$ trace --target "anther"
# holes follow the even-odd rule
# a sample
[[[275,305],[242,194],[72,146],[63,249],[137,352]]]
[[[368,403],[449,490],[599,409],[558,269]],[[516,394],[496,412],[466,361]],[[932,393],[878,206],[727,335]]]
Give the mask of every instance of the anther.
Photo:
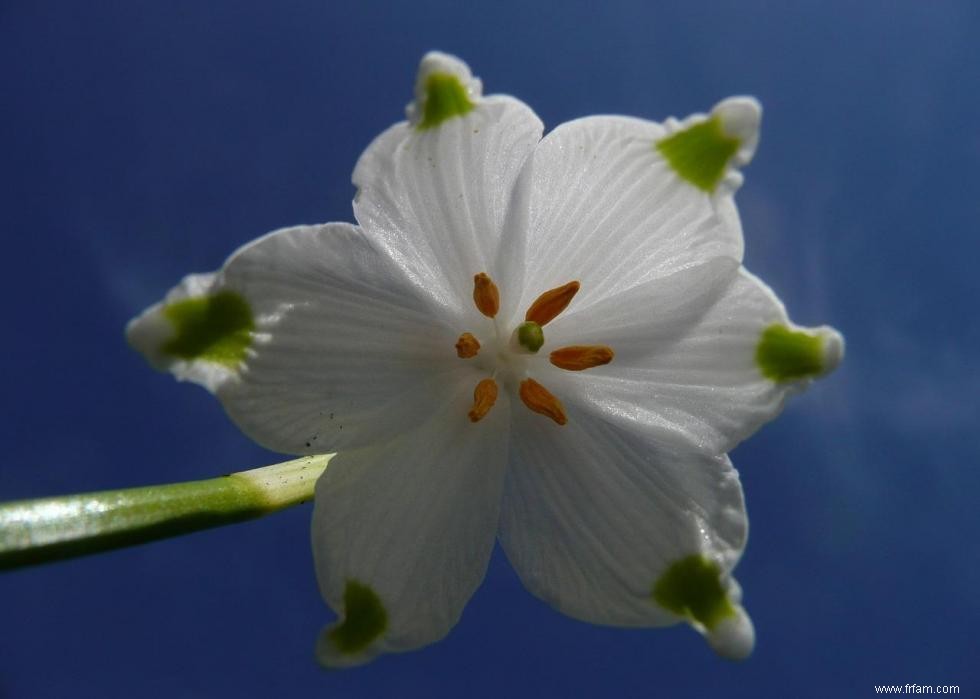
[[[455,345],[458,357],[464,359],[469,359],[477,355],[481,346],[476,337],[469,332],[461,334]]]
[[[477,385],[474,391],[474,401],[473,408],[469,411],[468,416],[471,422],[477,422],[486,416],[495,403],[498,395],[498,388],[494,379],[488,378],[480,381]]]
[[[531,304],[525,316],[525,321],[532,321],[543,326],[559,315],[568,305],[581,286],[578,281],[573,281],[560,287],[544,292]]]
[[[482,272],[474,276],[474,284],[473,299],[478,310],[484,315],[490,318],[494,318],[499,310],[499,292],[497,287],[486,273]]]
[[[550,418],[560,425],[566,425],[567,419],[563,407],[559,400],[539,383],[529,377],[521,382],[519,388],[519,395],[524,404],[532,411]]]
[[[602,345],[577,345],[560,348],[550,353],[550,362],[559,368],[574,371],[579,371],[607,364],[615,357],[612,348]]]

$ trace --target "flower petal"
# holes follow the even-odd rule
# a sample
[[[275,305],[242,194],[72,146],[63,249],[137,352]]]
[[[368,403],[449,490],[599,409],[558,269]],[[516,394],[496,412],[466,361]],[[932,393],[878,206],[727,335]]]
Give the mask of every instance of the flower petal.
[[[376,236],[415,283],[435,294],[446,306],[471,315],[473,275],[486,271],[493,277],[503,229],[512,225],[507,215],[521,215],[524,209],[510,207],[517,175],[542,133],[542,124],[530,108],[513,98],[501,96],[480,97],[471,87],[472,109],[450,109],[448,117],[418,123],[402,122],[388,129],[369,146],[354,169],[353,182],[359,188],[354,203],[355,217],[370,235]],[[462,75],[459,60],[443,57],[444,67],[424,59],[419,78],[435,74],[458,75],[460,84],[467,81],[468,69]],[[456,99],[444,98],[445,104],[456,104]]]
[[[667,449],[637,430],[627,430],[571,409],[567,426],[560,428],[538,416],[515,413],[511,455],[501,516],[500,540],[508,556],[528,590],[564,613],[587,622],[625,626],[660,626],[686,620],[720,644],[722,654],[744,657],[751,649],[750,625],[739,605],[739,590],[729,575],[746,544],[747,524],[739,478],[726,456],[712,457],[695,452]]]
[[[452,396],[423,426],[382,445],[337,454],[317,484],[312,534],[316,567],[321,593],[341,619],[322,633],[316,653],[325,665],[339,666],[363,663],[379,653],[411,650],[441,639],[458,620],[464,606],[484,577],[496,532],[507,449],[508,401],[501,401],[477,424],[467,418],[472,385]]]
[[[602,299],[583,308],[574,304],[548,326],[546,334],[548,350],[568,344],[607,344],[616,352],[615,365],[619,367],[631,365],[659,352],[693,329],[726,292],[738,272],[739,264],[728,257],[716,257],[704,263],[690,266],[668,275],[647,280],[622,292]]]
[[[657,145],[683,125],[670,119],[668,126],[632,118],[603,116],[584,118],[564,124],[546,136],[535,151],[530,177],[530,222],[524,240],[517,228],[508,244],[514,251],[515,267],[526,258],[524,297],[512,312],[521,312],[540,292],[576,278],[583,286],[576,304],[581,308],[642,283],[718,257],[741,262],[743,241],[739,219],[730,195],[734,187],[705,192],[682,177]],[[743,148],[724,164],[747,161],[751,151]],[[683,123],[706,120],[705,115],[695,115]]]
[[[222,386],[218,394],[232,418],[254,439],[274,449],[296,453],[318,453],[367,444],[389,438],[428,417],[471,369],[461,364],[455,353],[458,330],[439,306],[406,279],[400,268],[362,231],[345,223],[290,229],[269,236],[242,250],[228,262],[224,282],[257,304],[257,337],[253,356],[248,359],[239,380]]]
[[[592,415],[600,415],[621,425],[656,430],[662,440],[671,433],[709,454],[725,453],[780,412],[787,397],[805,388],[816,377],[833,371],[843,355],[843,338],[832,328],[801,329],[789,322],[783,305],[765,284],[742,268],[714,305],[691,325],[657,323],[657,315],[635,314],[633,322],[620,313],[623,327],[610,327],[609,336],[622,338],[622,344],[609,340],[617,355],[613,363],[579,375],[567,372],[548,374],[543,380],[568,402],[576,402]],[[590,328],[582,341],[593,341]]]
[[[216,275],[190,277],[160,304],[130,324],[129,339],[161,368],[171,368],[178,377],[197,381],[216,393],[233,420],[249,436],[270,449],[288,453],[321,453],[386,439],[427,417],[458,382],[458,373],[469,370],[457,360],[454,345],[459,330],[439,322],[447,315],[405,278],[400,269],[357,228],[345,223],[278,230],[238,250]],[[168,308],[191,301],[210,306],[225,295],[239,300],[250,322],[232,366],[206,354],[190,360],[167,361]],[[213,313],[199,323],[204,329],[214,327]],[[206,351],[215,354],[213,341]]]

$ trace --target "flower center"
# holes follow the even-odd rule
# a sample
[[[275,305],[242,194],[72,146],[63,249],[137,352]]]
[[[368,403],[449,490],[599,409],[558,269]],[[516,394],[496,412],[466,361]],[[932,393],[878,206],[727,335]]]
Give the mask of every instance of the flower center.
[[[468,415],[472,422],[478,422],[488,414],[497,400],[500,383],[517,394],[528,409],[551,419],[558,425],[566,425],[567,418],[560,400],[530,376],[539,351],[546,343],[544,326],[555,318],[570,304],[580,287],[578,280],[542,293],[528,308],[524,320],[508,334],[502,334],[499,325],[494,321],[493,331],[480,338],[470,332],[461,333],[455,345],[459,359],[475,361],[478,367],[490,375],[478,382],[474,392],[474,404]],[[610,363],[614,356],[613,348],[603,345],[573,345],[555,349],[548,354],[550,363],[564,370],[579,371]],[[488,274],[482,272],[474,276],[473,300],[476,307],[487,318],[495,320],[500,304],[499,290]]]

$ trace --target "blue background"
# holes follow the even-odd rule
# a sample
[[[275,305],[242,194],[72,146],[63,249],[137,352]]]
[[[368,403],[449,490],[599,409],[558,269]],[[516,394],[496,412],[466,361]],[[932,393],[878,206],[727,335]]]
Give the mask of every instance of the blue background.
[[[123,342],[123,324],[189,272],[213,270],[237,245],[281,225],[351,219],[349,178],[355,159],[375,134],[402,116],[420,55],[435,47],[464,56],[491,92],[509,92],[531,103],[549,128],[582,114],[620,113],[657,119],[704,110],[728,94],[754,93],[766,107],[761,146],[738,198],[746,233],[746,265],[773,285],[800,324],[832,323],[849,339],[844,366],[736,451],[753,526],[748,550],[737,572],[759,635],[755,655],[741,665],[719,660],[690,629],[629,631],[589,626],[561,616],[527,594],[499,552],[458,627],[440,644],[352,671],[324,672],[313,661],[314,639],[329,615],[315,587],[308,541],[309,506],[244,525],[0,576],[0,697],[422,696],[753,697],[873,696],[875,683],[957,684],[965,696],[980,696],[978,497],[980,491],[977,234],[980,215],[980,6],[972,2],[631,2],[494,3],[247,2],[6,2],[0,3],[0,186],[4,328],[0,374],[0,499],[11,499],[199,478],[277,461],[237,433],[210,395],[152,371]]]

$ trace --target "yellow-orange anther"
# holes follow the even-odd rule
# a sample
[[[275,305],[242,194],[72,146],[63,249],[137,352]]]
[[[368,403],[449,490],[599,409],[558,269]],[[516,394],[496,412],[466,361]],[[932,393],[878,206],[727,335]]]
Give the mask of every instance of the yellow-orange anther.
[[[469,411],[468,415],[471,422],[477,422],[486,416],[495,403],[498,395],[498,388],[496,382],[491,378],[480,380],[474,391],[474,401],[473,408]]]
[[[578,281],[573,281],[560,287],[547,291],[539,296],[531,305],[525,314],[525,320],[535,322],[539,325],[543,326],[559,315],[568,305],[581,286]]]
[[[560,368],[572,371],[579,371],[607,364],[615,357],[612,348],[602,345],[577,345],[560,348],[550,353],[550,362]]]
[[[482,272],[474,276],[474,287],[473,296],[476,307],[482,314],[490,318],[494,318],[499,310],[499,292],[497,287],[487,274]]]
[[[547,416],[560,425],[566,425],[567,419],[563,407],[559,400],[539,383],[529,377],[520,383],[519,392],[520,398],[527,407],[534,412]]]
[[[460,335],[455,345],[458,357],[464,359],[468,359],[476,356],[480,348],[480,344],[476,337],[467,332]]]

